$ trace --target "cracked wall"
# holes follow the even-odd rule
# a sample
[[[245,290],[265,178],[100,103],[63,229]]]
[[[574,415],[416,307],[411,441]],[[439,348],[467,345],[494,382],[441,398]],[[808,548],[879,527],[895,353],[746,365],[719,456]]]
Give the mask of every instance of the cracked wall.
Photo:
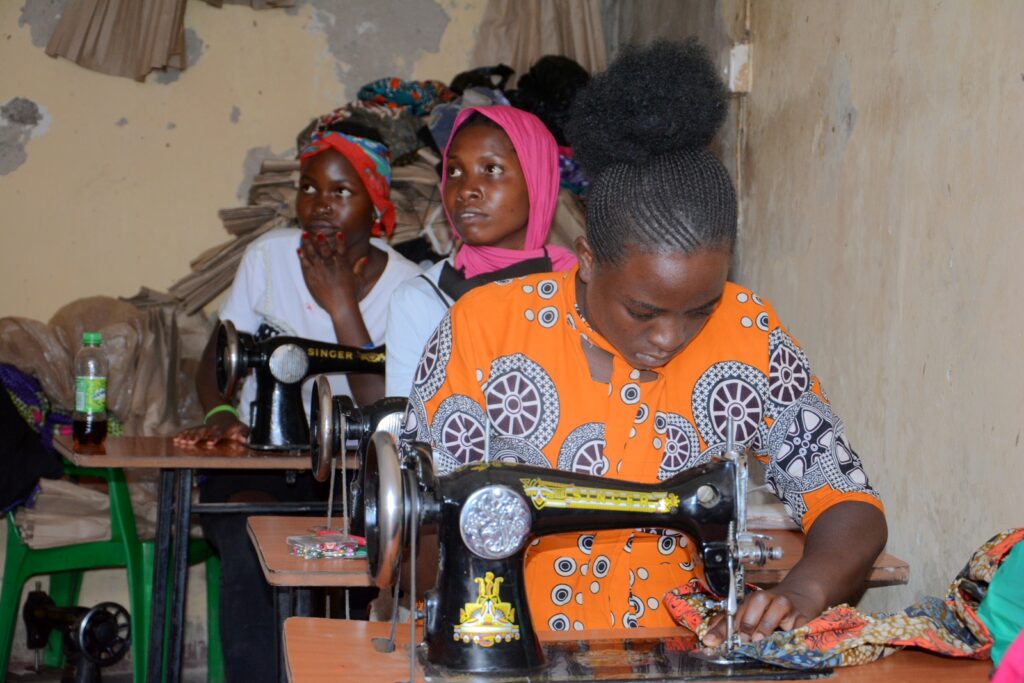
[[[36,102],[20,97],[14,97],[0,107],[0,177],[13,172],[27,160],[27,148],[30,138],[45,134],[49,124],[49,118],[45,111]]]
[[[0,313],[46,320],[61,306],[74,298],[91,295],[132,296],[142,285],[162,290],[187,273],[192,258],[228,238],[217,217],[217,209],[238,205],[262,159],[294,155],[294,137],[313,118],[348,102],[365,82],[384,77],[448,80],[467,67],[485,0],[300,0],[293,9],[257,11],[237,4],[218,9],[201,2],[188,2],[185,20],[187,70],[152,73],[144,84],[92,72],[42,52],[64,7],[64,0],[16,0],[0,3],[0,61],[5,67],[0,83],[0,106],[34,102],[42,119],[35,125],[0,117],[0,202],[7,216],[0,266],[7,286],[0,289]],[[47,278],[40,278],[39,259],[44,259]]]
[[[189,262],[206,249],[230,239],[216,215],[219,208],[239,206],[262,159],[293,156],[295,136],[314,117],[345,104],[365,81],[388,76],[447,79],[467,68],[484,0],[307,1],[290,10],[257,10],[232,4],[218,10],[202,2],[188,2],[185,21],[187,70],[152,73],[144,84],[91,72],[68,61],[46,57],[43,50],[59,18],[65,0],[10,0],[0,4],[0,205],[4,210],[0,267],[0,314],[46,320],[67,301],[91,295],[132,296],[143,285],[162,291],[189,271]],[[127,605],[123,569],[86,573],[80,602],[85,605],[112,599]],[[205,641],[205,606],[202,568],[191,569],[187,645]],[[30,663],[20,622],[11,659],[13,665]]]

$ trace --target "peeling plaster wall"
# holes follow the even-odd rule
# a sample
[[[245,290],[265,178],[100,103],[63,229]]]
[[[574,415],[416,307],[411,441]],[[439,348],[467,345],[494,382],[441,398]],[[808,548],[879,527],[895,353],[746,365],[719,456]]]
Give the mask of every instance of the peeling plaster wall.
[[[697,36],[723,68],[727,65],[731,38],[742,36],[745,3],[740,0],[606,0],[603,14],[606,42],[611,57],[625,44],[646,44],[658,39],[680,39],[690,36]]]
[[[185,16],[188,70],[151,74],[145,84],[95,73],[42,52],[63,8],[63,0],[0,1],[0,206],[3,212],[0,234],[0,314],[48,320],[58,308],[75,298],[99,294],[130,297],[143,285],[162,290],[189,271],[189,261],[211,246],[229,239],[215,213],[221,208],[238,205],[261,159],[293,156],[295,135],[314,117],[348,102],[364,82],[384,76],[448,80],[467,67],[485,0],[417,0],[413,2],[366,0],[309,0],[288,11],[229,6],[217,10],[202,2],[188,2]],[[196,566],[190,570],[186,664],[205,667],[205,570]],[[87,572],[81,597],[82,605],[111,599],[128,605],[124,571]],[[30,662],[20,622],[14,643],[12,667]],[[2,564],[4,531],[0,530],[0,560]],[[128,671],[126,660],[114,668]]]
[[[628,45],[645,45],[660,39],[681,40],[692,36],[697,37],[706,48],[727,81],[730,48],[736,42],[742,42],[744,33],[745,5],[744,0],[606,0],[603,10],[603,20],[606,44],[611,57]],[[737,179],[736,157],[737,141],[738,101],[734,96],[729,103],[730,111],[711,146],[713,150],[722,160],[733,178]]]
[[[44,120],[33,128],[0,118],[0,204],[4,209],[3,244],[0,254],[0,313],[46,320],[61,306],[74,298],[99,294],[130,297],[143,285],[162,290],[188,272],[190,260],[211,246],[229,239],[216,216],[217,209],[237,205],[261,158],[293,155],[295,135],[314,117],[349,101],[364,82],[385,76],[447,80],[467,67],[485,0],[305,0],[292,9],[255,11],[235,4],[218,9],[201,2],[188,2],[185,20],[189,69],[152,74],[144,84],[91,72],[63,59],[52,59],[42,52],[63,8],[62,0],[20,0],[0,3],[0,63],[6,67],[0,80],[0,107],[20,98],[37,106]]]

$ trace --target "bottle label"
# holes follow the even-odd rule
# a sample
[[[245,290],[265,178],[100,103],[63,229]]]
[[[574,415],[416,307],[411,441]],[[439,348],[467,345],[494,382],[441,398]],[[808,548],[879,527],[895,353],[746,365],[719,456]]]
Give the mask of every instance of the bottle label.
[[[84,413],[100,413],[106,411],[106,377],[90,377],[78,376],[75,381],[75,410]]]

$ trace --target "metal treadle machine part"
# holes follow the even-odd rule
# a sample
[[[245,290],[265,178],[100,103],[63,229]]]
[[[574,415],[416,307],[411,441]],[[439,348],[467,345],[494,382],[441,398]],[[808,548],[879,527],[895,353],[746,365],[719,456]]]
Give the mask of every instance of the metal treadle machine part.
[[[350,397],[342,395],[334,396],[327,378],[322,376],[315,379],[310,410],[309,432],[312,473],[319,482],[327,481],[331,474],[334,461],[352,450],[361,458],[350,489],[344,479],[341,489],[349,491],[352,504],[346,515],[352,533],[363,535],[364,531],[362,496],[364,467],[362,457],[368,450],[370,439],[376,431],[388,432],[397,442],[408,402],[406,398],[386,397],[365,408],[356,407]],[[343,478],[348,476],[343,467]]]
[[[831,670],[792,671],[741,657],[734,619],[744,591],[744,565],[759,565],[782,556],[766,536],[751,533],[746,529],[747,454],[730,440],[723,457],[652,485],[516,464],[484,462],[460,468],[442,478],[435,475],[430,445],[418,442],[398,442],[391,434],[376,433],[369,441],[365,455],[365,512],[367,551],[371,576],[379,588],[395,586],[406,547],[414,558],[419,535],[436,532],[439,537],[439,568],[436,584],[426,597],[423,614],[413,614],[424,619],[424,640],[410,656],[410,680],[415,680],[417,654],[427,681],[568,681],[601,679],[630,680],[810,679],[830,676]],[[700,553],[709,587],[724,599],[714,605],[726,611],[728,638],[718,649],[702,649],[691,639],[689,647],[669,647],[661,641],[644,640],[642,630],[632,632],[625,646],[632,654],[624,658],[622,641],[615,641],[602,658],[600,641],[551,643],[542,648],[530,615],[522,569],[526,547],[537,537],[564,532],[653,527],[686,533]]]
[[[26,628],[27,647],[36,652],[36,672],[40,669],[39,656],[49,639],[51,631],[57,630],[61,632],[66,665],[61,679],[62,683],[101,683],[100,669],[115,664],[125,656],[130,646],[130,618],[124,607],[112,602],[103,602],[90,609],[83,607],[57,607],[53,601],[41,588],[38,581],[34,590],[28,594],[22,613]]]
[[[222,321],[217,332],[216,355],[216,371],[218,387],[225,400],[231,400],[244,377],[253,369],[256,383],[255,399],[251,405],[249,447],[260,450],[307,451],[310,441],[308,422],[302,402],[301,387],[306,378],[319,374],[358,373],[383,374],[385,366],[385,347],[366,349],[329,344],[296,337],[278,336],[257,342],[251,334],[238,332],[230,321]]]

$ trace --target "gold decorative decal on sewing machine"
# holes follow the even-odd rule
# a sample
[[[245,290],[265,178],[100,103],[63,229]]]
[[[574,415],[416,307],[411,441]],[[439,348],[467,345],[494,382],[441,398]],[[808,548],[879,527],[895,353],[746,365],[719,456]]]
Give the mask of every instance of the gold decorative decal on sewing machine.
[[[520,639],[519,626],[515,624],[515,608],[509,603],[500,601],[499,591],[504,579],[500,577],[496,578],[492,572],[486,572],[485,577],[473,579],[479,586],[479,594],[475,602],[465,603],[465,609],[460,609],[459,624],[454,627],[454,640],[486,647],[490,647],[503,641],[508,642]]]
[[[535,478],[521,480],[525,492],[536,509],[540,510],[545,507],[575,509],[611,510],[653,514],[673,513],[679,506],[679,499],[676,494],[668,492],[651,492],[618,490],[565,484]]]
[[[354,351],[349,349],[325,348],[311,346],[307,348],[307,355],[311,358],[321,358],[335,360],[353,360],[357,359],[365,362],[374,363],[384,363],[386,356],[384,352],[369,351],[365,352],[359,351]]]

